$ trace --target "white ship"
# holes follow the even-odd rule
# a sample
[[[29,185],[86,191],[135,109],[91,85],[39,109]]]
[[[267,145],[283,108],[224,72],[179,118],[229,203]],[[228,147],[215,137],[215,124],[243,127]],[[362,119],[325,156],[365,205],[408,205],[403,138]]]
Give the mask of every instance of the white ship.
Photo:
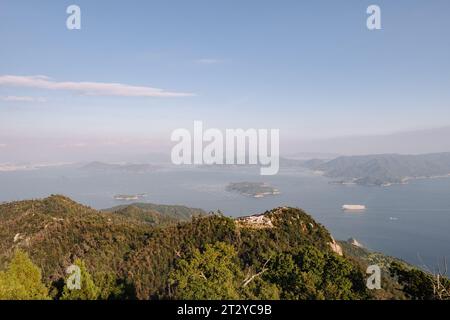
[[[364,205],[343,205],[342,208],[342,210],[347,211],[362,211],[366,210],[366,206]]]

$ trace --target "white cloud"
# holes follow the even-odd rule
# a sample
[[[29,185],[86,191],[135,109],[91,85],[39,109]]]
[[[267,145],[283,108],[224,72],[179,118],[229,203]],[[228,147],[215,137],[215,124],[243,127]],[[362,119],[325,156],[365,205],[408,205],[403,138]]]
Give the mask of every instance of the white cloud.
[[[74,91],[85,95],[106,96],[146,97],[181,97],[192,96],[195,94],[189,93],[164,91],[163,89],[141,86],[135,86],[118,83],[90,82],[61,82],[55,81],[46,76],[21,76],[5,75],[0,77],[0,86],[10,86],[36,88],[41,89]]]
[[[0,148],[6,148],[7,146],[7,144],[1,143],[0,144]]]
[[[1,100],[9,102],[44,102],[48,101],[44,98],[40,97],[21,96],[2,96],[4,97],[0,97]]]
[[[209,58],[201,58],[203,59],[198,59],[194,61],[198,64],[209,65],[222,63],[223,61],[219,59]]]

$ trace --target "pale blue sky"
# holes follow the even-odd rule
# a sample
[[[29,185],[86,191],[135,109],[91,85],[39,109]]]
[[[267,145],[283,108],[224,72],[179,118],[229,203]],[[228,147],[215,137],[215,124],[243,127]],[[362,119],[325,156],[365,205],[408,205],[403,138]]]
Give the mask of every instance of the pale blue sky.
[[[297,139],[376,134],[450,125],[450,2],[446,0],[371,0],[317,0],[301,1],[235,0],[87,1],[83,0],[49,1],[0,0],[0,76],[46,76],[51,84],[87,82],[116,83],[132,86],[159,88],[172,93],[192,93],[192,96],[146,97],[91,95],[82,90],[53,89],[0,83],[0,145],[7,145],[11,139],[53,139],[65,137],[71,141],[119,140],[134,137],[167,143],[172,130],[179,127],[191,127],[193,120],[203,120],[207,127],[280,128],[282,138]],[[382,31],[369,31],[366,27],[366,7],[377,3],[382,9]],[[66,30],[66,8],[71,4],[80,5],[82,13],[82,31]]]

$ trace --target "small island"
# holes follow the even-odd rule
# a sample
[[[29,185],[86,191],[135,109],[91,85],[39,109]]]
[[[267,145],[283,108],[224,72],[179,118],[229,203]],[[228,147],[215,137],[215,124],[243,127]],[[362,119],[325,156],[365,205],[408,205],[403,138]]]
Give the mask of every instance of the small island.
[[[263,198],[267,196],[271,196],[280,194],[280,191],[272,186],[266,183],[260,182],[239,182],[237,183],[230,183],[226,188],[227,191],[240,193],[242,195],[257,198]]]

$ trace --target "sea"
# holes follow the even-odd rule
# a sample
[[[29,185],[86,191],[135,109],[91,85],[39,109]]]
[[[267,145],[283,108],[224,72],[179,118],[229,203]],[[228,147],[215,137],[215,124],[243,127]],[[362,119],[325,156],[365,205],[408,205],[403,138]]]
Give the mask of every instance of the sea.
[[[212,167],[169,167],[149,172],[138,173],[115,170],[96,171],[86,170],[75,165],[38,168],[34,170],[23,170],[0,172],[0,202],[40,198],[55,194],[65,195],[80,203],[99,209],[103,209],[132,202],[115,200],[114,196],[120,194],[130,195],[137,194],[146,194],[139,202],[183,205],[213,211],[219,210],[225,215],[234,217],[262,213],[273,208],[284,206],[298,207],[304,210],[331,232],[335,239],[344,240],[354,238],[368,249],[381,252],[387,255],[394,256],[421,267],[431,270],[443,265],[446,258],[450,258],[450,178],[411,180],[408,184],[377,187],[332,184],[329,179],[304,169],[292,168],[282,168],[277,176],[261,176],[258,169],[245,167],[228,168]],[[282,194],[257,198],[226,191],[226,187],[230,182],[266,182],[279,190]],[[367,207],[364,212],[346,212],[341,209],[344,204],[361,204]]]

